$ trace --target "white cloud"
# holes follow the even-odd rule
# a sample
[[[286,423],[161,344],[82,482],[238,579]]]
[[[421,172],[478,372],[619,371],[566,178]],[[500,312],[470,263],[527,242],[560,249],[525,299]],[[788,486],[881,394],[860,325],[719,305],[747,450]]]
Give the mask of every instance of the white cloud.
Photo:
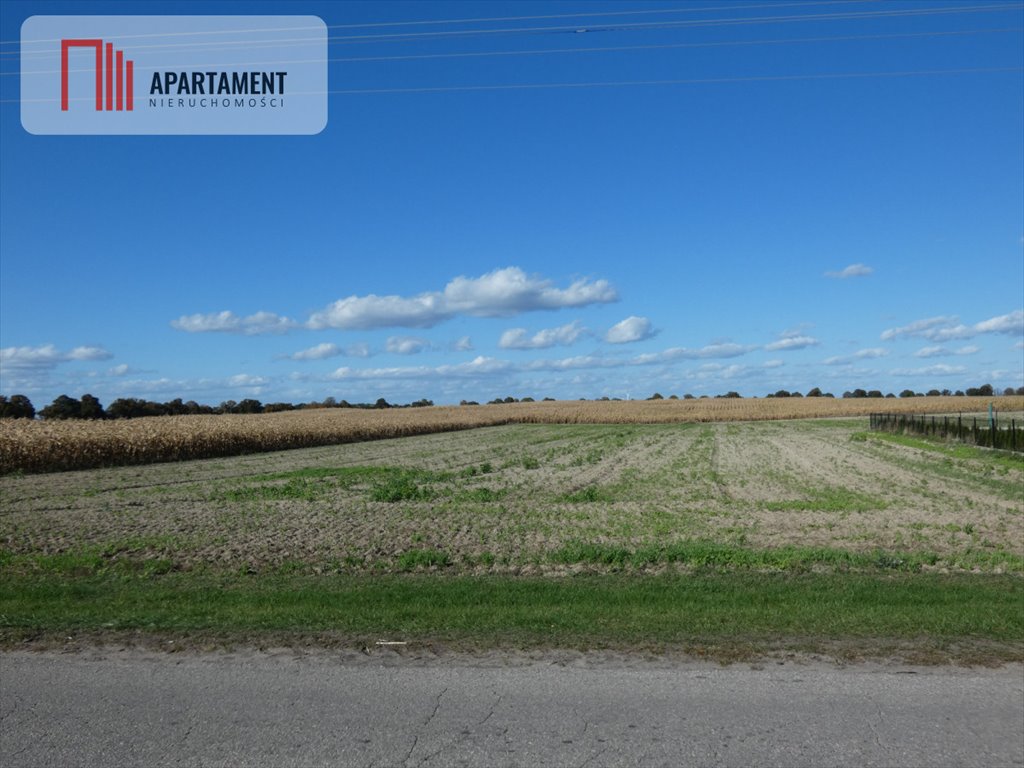
[[[1013,335],[1020,335],[1024,334],[1024,310],[1018,310],[1007,314],[977,323],[974,327],[977,333],[995,333]]]
[[[263,377],[249,374],[238,374],[231,377],[227,380],[228,385],[232,387],[244,387],[249,388],[256,387],[260,387],[268,383],[267,379]]]
[[[953,355],[962,356],[973,355],[980,351],[979,347],[972,345],[968,345],[955,350],[951,350],[941,346],[931,346],[923,348],[914,353],[914,356],[920,358],[927,358],[949,356]]]
[[[940,316],[916,321],[906,326],[889,329],[885,330],[881,335],[881,340],[889,340],[905,336],[915,336],[929,338],[931,333],[940,326],[948,326],[954,324],[958,319],[954,316]]]
[[[306,325],[311,328],[368,329],[390,327],[428,328],[458,315],[481,317],[507,317],[531,311],[579,307],[618,300],[614,288],[605,280],[579,279],[565,289],[553,288],[551,281],[526,274],[516,266],[492,271],[478,278],[456,277],[440,291],[426,292],[411,297],[366,295],[349,297],[337,301],[311,316]]]
[[[1018,310],[1013,312],[982,321],[970,326],[961,324],[956,316],[942,316],[919,320],[904,326],[885,330],[881,335],[882,340],[890,340],[908,337],[915,337],[937,342],[968,339],[978,335],[990,333],[1012,335],[1024,334],[1024,310]]]
[[[860,350],[852,355],[856,359],[874,359],[886,356],[889,354],[888,350],[881,348],[869,348],[867,349]]]
[[[772,369],[784,366],[786,364],[781,360],[770,360],[763,363],[761,367],[768,369]]]
[[[499,341],[499,347],[506,349],[546,349],[557,345],[569,346],[576,342],[586,331],[577,320],[556,328],[540,330],[529,338],[527,329],[521,328],[509,329],[503,333]]]
[[[27,369],[50,368],[67,359],[65,355],[59,352],[53,344],[36,347],[9,347],[0,349],[0,368],[11,369]]]
[[[313,347],[288,355],[287,358],[298,361],[319,360],[342,355],[345,352],[337,344],[331,343],[322,343]]]
[[[764,349],[770,351],[788,351],[802,349],[820,344],[819,340],[808,336],[789,336],[769,344],[765,345]]]
[[[81,346],[73,349],[67,356],[67,360],[88,361],[99,361],[111,359],[113,357],[112,353],[102,348],[93,346]]]
[[[130,373],[131,371],[130,367],[126,364],[120,364],[108,370],[108,376],[118,377],[126,375]]]
[[[517,373],[561,372],[583,370],[620,369],[669,363],[677,360],[731,358],[753,351],[758,347],[724,343],[698,349],[672,348],[660,352],[637,355],[630,357],[608,357],[596,355],[586,355],[555,359],[541,359],[520,363],[480,356],[469,362],[455,365],[398,367],[361,369],[349,367],[339,368],[329,377],[333,379],[380,380],[407,379],[462,378],[485,375]],[[739,368],[730,369],[730,376],[738,375]]]
[[[34,347],[9,347],[0,349],[0,369],[13,370],[44,370],[51,369],[62,363],[74,361],[96,361],[112,359],[113,354],[101,347],[89,346],[83,346],[77,347],[66,353],[59,350],[51,344]]]
[[[916,376],[941,376],[958,375],[967,373],[968,369],[963,366],[951,366],[943,364],[938,364],[931,366],[912,369],[895,369],[891,371],[892,375],[901,377]]]
[[[824,365],[843,365],[852,363],[859,360],[880,358],[888,355],[888,351],[881,348],[871,348],[859,350],[851,355],[843,356],[836,356],[828,358],[824,361]]]
[[[172,321],[171,326],[177,329],[191,333],[216,332],[236,333],[246,335],[254,335],[286,332],[299,326],[294,320],[269,312],[261,311],[243,318],[229,311],[223,311],[218,313],[186,315]]]
[[[429,347],[429,343],[426,339],[404,336],[392,336],[387,339],[386,346],[386,351],[393,354],[408,355],[416,354]]]
[[[462,336],[453,344],[455,351],[472,351],[474,348],[470,336]]]
[[[720,343],[706,346],[697,350],[685,348],[670,348],[656,356],[664,360],[685,359],[716,359],[738,357],[753,351],[757,347],[746,345],[741,345],[733,343]]]
[[[867,266],[863,264],[858,263],[852,264],[837,272],[833,271],[826,272],[825,276],[832,278],[843,279],[854,277],[862,277],[867,276],[873,273],[873,268]]]
[[[358,342],[347,346],[344,350],[345,354],[350,357],[367,358],[371,356],[371,350],[368,344],[364,342]]]
[[[648,339],[655,335],[651,322],[647,317],[631,316],[610,327],[605,337],[606,342],[615,344],[630,343]]]
[[[575,357],[547,360],[535,360],[525,364],[524,369],[532,371],[560,371],[580,369],[616,368],[630,366],[630,361],[620,358],[608,358],[596,356],[573,356]]]
[[[478,355],[473,361],[454,365],[446,365],[434,367],[423,366],[358,369],[347,367],[337,369],[329,378],[335,379],[354,380],[391,379],[419,379],[453,377],[469,377],[496,374],[512,370],[514,367],[508,362]]]
[[[758,373],[759,369],[737,364],[726,366],[719,364],[706,364],[699,367],[697,371],[687,374],[683,377],[691,380],[704,381],[723,379],[727,380],[750,377]]]

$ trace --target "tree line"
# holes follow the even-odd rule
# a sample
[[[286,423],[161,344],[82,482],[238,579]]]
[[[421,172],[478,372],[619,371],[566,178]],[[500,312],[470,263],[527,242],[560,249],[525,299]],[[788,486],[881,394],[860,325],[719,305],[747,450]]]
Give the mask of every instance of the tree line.
[[[184,401],[180,398],[165,402],[159,402],[136,398],[118,398],[104,408],[98,399],[89,393],[78,399],[62,394],[50,404],[37,411],[27,396],[18,394],[10,397],[0,395],[0,418],[40,418],[45,420],[90,419],[127,419],[156,416],[209,414],[254,414],[307,409],[338,408],[384,409],[391,408],[426,407],[435,404],[431,400],[423,399],[404,405],[388,403],[383,397],[372,403],[353,403],[329,397],[322,401],[295,404],[282,402],[264,404],[257,399],[227,400],[216,406],[201,404],[193,400]]]
[[[86,393],[77,399],[63,394],[38,412],[26,395],[16,394],[9,397],[0,394],[0,418],[19,418],[53,420],[79,419],[88,420],[111,419],[126,419],[155,416],[207,414],[254,414],[307,409],[340,408],[381,409],[426,407],[435,405],[430,399],[422,399],[406,404],[392,404],[382,397],[371,403],[354,403],[329,397],[322,401],[295,404],[282,402],[264,404],[257,399],[227,400],[216,406],[200,404],[193,400],[183,401],[180,397],[164,403],[135,398],[118,398],[105,408],[95,396]],[[999,393],[989,383],[981,386],[956,391],[931,389],[924,393],[904,389],[897,397],[940,397],[1014,395],[1024,396],[1024,387],[1008,388]],[[835,398],[834,394],[815,387],[805,394],[795,391],[780,390],[766,394],[766,398],[817,397]],[[841,393],[841,398],[896,398],[896,394],[859,388]],[[486,404],[535,403],[532,397],[517,398],[510,396],[491,400]],[[685,394],[681,397],[670,394],[669,400],[707,399],[708,395]],[[743,398],[738,392],[730,391],[714,398]],[[659,393],[655,393],[646,400],[661,400],[666,399]],[[479,405],[478,401],[462,400],[459,405]],[[597,397],[601,401],[619,401],[623,398]],[[549,402],[554,399],[546,396],[542,401]]]

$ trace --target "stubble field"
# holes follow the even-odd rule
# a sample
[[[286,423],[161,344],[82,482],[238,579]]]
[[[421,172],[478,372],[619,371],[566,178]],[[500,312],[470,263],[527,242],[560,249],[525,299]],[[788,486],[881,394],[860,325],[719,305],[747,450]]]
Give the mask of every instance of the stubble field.
[[[868,433],[863,419],[776,422],[645,425],[515,425],[222,459],[0,478],[0,547],[9,566],[59,563],[88,572],[112,568],[145,573],[189,572],[357,574],[415,571],[536,575],[618,571],[684,571],[707,566],[760,570],[833,571],[872,570],[1024,572],[1024,461],[1012,455]]]

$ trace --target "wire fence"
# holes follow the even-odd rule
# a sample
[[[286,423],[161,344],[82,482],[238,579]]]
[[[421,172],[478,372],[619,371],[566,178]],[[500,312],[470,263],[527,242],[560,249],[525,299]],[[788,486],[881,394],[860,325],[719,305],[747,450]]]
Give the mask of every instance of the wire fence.
[[[908,433],[954,440],[979,446],[1019,452],[1024,452],[1024,438],[1015,418],[1001,421],[995,416],[990,417],[936,416],[926,416],[906,414],[876,414],[870,414],[870,430],[900,434]]]

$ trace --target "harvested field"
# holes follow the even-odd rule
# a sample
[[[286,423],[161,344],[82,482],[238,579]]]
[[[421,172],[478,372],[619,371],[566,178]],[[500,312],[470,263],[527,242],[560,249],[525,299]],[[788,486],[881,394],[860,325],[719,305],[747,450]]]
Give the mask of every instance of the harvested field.
[[[123,421],[58,421],[0,420],[0,474],[19,472],[43,472],[188,460],[384,439],[512,424],[642,424],[747,421],[865,416],[871,412],[935,414],[984,411],[991,402],[1001,412],[1024,410],[1024,396],[987,398],[945,397],[893,399],[774,398],[756,399],[714,399],[607,402],[598,401],[518,403],[498,405],[365,410],[359,409],[322,409],[251,415],[153,417]]]
[[[875,568],[1024,573],[1024,459],[994,452],[866,432],[867,419],[772,422],[588,425],[521,424],[203,461],[0,478],[0,547],[5,561],[43,569],[56,558],[89,570],[122,567],[137,571],[372,573],[430,570],[463,573],[557,574],[623,568],[660,571],[708,565],[774,570],[837,570]],[[405,413],[379,415],[388,423]]]

